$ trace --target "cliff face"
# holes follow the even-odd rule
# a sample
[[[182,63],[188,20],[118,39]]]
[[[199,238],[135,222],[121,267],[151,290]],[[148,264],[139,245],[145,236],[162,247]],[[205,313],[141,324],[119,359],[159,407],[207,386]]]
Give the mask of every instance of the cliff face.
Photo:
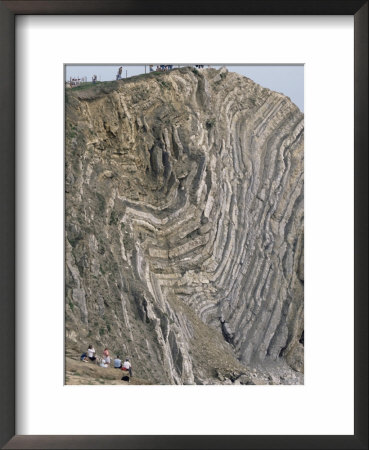
[[[274,383],[302,382],[303,362],[303,114],[287,97],[263,88],[243,76],[222,70],[184,68],[165,73],[155,73],[66,92],[66,174],[66,347],[69,352],[83,350],[89,342],[100,348],[107,345],[112,352],[131,356],[138,377],[157,383],[232,383],[243,374],[246,383],[252,383],[251,377]]]

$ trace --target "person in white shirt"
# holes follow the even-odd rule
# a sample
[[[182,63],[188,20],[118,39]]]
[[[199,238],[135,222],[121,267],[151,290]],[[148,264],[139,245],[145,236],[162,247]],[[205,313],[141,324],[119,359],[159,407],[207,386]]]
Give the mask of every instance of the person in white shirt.
[[[118,369],[122,368],[122,362],[120,358],[119,359],[119,354],[118,356],[117,354],[116,359],[114,359],[114,368],[118,368]]]
[[[125,363],[124,361],[122,369],[125,369],[129,371],[130,377],[132,377],[132,367],[130,363],[128,358],[126,358]]]
[[[95,354],[96,352],[92,345],[89,345],[87,352],[87,356],[91,361],[95,361],[96,359]]]

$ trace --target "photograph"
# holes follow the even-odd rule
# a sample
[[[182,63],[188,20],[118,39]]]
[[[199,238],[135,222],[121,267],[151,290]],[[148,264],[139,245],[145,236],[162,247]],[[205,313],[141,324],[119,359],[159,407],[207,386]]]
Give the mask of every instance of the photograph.
[[[65,385],[231,385],[263,385],[304,385],[304,65],[153,64],[128,65],[123,62],[109,65],[65,65],[64,204],[65,228]]]
[[[350,449],[368,448],[368,242],[368,124],[368,0],[318,1],[149,2],[109,1],[0,0],[0,80],[1,262],[0,343],[9,360],[0,382],[0,449],[174,448],[189,449]],[[35,352],[54,356],[44,374]],[[171,414],[150,414],[147,421],[141,413],[156,404]]]

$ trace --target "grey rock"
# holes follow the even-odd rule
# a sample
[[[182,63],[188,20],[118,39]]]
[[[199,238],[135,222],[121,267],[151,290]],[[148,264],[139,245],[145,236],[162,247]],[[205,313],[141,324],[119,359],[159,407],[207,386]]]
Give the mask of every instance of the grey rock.
[[[238,380],[240,384],[289,383],[291,370],[303,371],[303,345],[300,341],[304,325],[303,249],[304,245],[303,170],[304,127],[303,114],[287,97],[264,88],[249,79],[226,70],[204,69],[197,73],[190,68],[179,68],[163,74],[148,74],[108,85],[103,84],[82,90],[67,90],[66,130],[78,123],[78,135],[66,138],[66,269],[65,273],[66,311],[66,345],[68,352],[83,350],[91,340],[99,350],[108,345],[113,352],[134,354],[134,371],[143,379],[159,384],[226,383]],[[256,360],[267,369],[255,368],[255,377],[233,375],[247,372]],[[287,367],[283,380],[278,376],[285,363]],[[304,382],[300,372],[294,382]]]

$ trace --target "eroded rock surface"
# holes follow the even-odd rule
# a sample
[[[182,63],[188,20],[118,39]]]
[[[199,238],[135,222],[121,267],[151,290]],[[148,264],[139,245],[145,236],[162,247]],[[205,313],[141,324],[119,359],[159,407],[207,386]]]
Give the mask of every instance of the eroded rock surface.
[[[182,68],[166,73],[155,73],[67,92],[66,100],[66,347],[77,351],[92,342],[98,349],[108,345],[112,352],[130,355],[140,378],[163,384],[221,383],[250,384],[294,384],[303,382],[303,164],[303,114],[287,97],[264,88],[244,77],[224,70]]]

